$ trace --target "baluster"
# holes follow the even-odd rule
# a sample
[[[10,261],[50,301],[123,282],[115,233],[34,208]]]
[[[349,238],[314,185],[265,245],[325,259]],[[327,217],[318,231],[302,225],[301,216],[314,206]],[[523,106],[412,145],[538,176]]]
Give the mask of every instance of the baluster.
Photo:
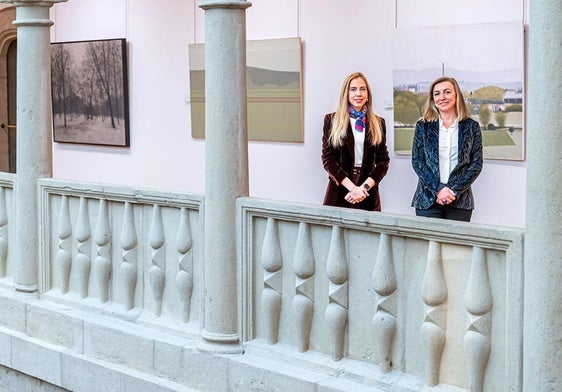
[[[395,293],[397,288],[397,282],[393,259],[391,241],[391,237],[386,234],[381,234],[377,256],[374,268],[372,281],[377,299],[377,307],[372,321],[375,341],[377,346],[376,352],[380,369],[384,373],[390,372],[392,365],[392,347],[396,329],[396,318],[397,306]]]
[[[344,347],[345,333],[348,317],[348,274],[343,231],[339,226],[333,226],[326,270],[329,281],[329,303],[326,309],[325,318],[326,316],[329,350],[333,361],[338,361],[344,356]]]
[[[490,338],[491,322],[491,311],[493,304],[491,289],[488,274],[486,254],[485,250],[475,246],[473,249],[471,269],[465,296],[465,302],[467,310],[469,313],[469,326],[464,338],[463,346],[467,359],[469,387],[469,391],[474,392],[481,392],[485,389],[483,385],[485,372],[491,348]]]
[[[422,292],[423,300],[426,305],[425,318],[421,329],[424,340],[426,352],[426,381],[428,386],[436,386],[439,382],[440,362],[445,343],[446,336],[445,332],[446,328],[446,302],[448,294],[447,290],[442,261],[441,244],[430,240],[429,245],[427,262],[423,280]]]
[[[111,267],[111,229],[109,223],[109,214],[106,199],[99,200],[98,217],[94,235],[94,240],[97,247],[97,254],[93,264],[93,286],[98,292],[100,302],[105,304],[109,299],[109,291]]]
[[[71,227],[68,199],[67,195],[62,195],[57,227],[58,233],[58,249],[56,257],[54,280],[55,287],[59,288],[62,294],[66,294],[69,289],[69,280],[72,261],[71,245],[72,225]]]
[[[149,236],[149,241],[152,255],[151,260],[152,264],[149,270],[149,281],[155,303],[155,308],[154,312],[156,317],[160,317],[162,309],[162,301],[165,279],[165,245],[164,247],[165,237],[163,226],[161,210],[160,206],[154,203],[153,210],[152,221]]]
[[[193,284],[191,252],[189,253],[192,248],[192,235],[189,220],[189,212],[185,207],[181,207],[179,226],[176,239],[176,248],[179,254],[178,257],[179,270],[176,276],[176,283],[180,298],[183,305],[182,310],[182,321],[185,323],[189,321],[190,313],[190,306]]]
[[[315,263],[310,234],[310,226],[304,222],[300,222],[295,251],[294,260],[295,286],[296,294],[293,300],[293,309],[295,316],[295,323],[298,352],[304,352],[308,350],[313,312],[314,300],[314,283]]]
[[[91,250],[90,243],[91,234],[90,223],[88,213],[87,199],[83,197],[80,198],[79,212],[76,227],[77,252],[75,262],[76,270],[78,278],[81,298],[85,298],[88,296],[89,280],[91,265],[91,259],[90,254]]]
[[[278,339],[279,321],[281,308],[282,288],[282,256],[279,242],[277,222],[272,218],[268,218],[262,252],[262,266],[264,269],[264,288],[262,292],[262,309],[264,316],[266,332],[266,341],[270,344],[276,344]]]
[[[125,207],[124,211],[123,224],[121,234],[122,259],[123,261],[120,267],[120,281],[123,294],[124,305],[126,310],[131,310],[134,306],[137,275],[137,257],[136,253],[137,241],[137,237],[134,216],[133,207],[130,202],[125,202]]]
[[[8,240],[8,218],[6,200],[5,192],[5,188],[0,186],[0,278],[5,277],[7,272],[7,262]]]

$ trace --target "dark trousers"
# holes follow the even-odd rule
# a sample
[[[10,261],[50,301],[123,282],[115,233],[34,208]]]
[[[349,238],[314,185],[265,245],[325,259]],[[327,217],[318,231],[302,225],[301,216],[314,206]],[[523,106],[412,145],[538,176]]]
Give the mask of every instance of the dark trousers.
[[[447,206],[440,205],[435,202],[432,206],[427,209],[416,209],[416,215],[419,216],[438,218],[461,221],[470,222],[472,210],[461,209],[446,205]]]

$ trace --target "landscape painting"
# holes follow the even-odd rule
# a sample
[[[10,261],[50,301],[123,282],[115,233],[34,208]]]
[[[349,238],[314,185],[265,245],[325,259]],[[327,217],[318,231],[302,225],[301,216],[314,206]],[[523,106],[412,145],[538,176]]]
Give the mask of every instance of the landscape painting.
[[[428,27],[409,29],[396,29],[393,38],[394,138],[394,151],[398,154],[411,154],[412,141],[416,121],[422,116],[432,81],[441,76],[450,76],[458,81],[473,119],[479,122],[483,135],[484,157],[489,159],[512,160],[523,160],[525,140],[524,123],[524,31],[521,22],[471,25]]]
[[[58,142],[118,146],[126,147],[130,145],[129,132],[128,93],[126,39],[103,40],[55,43],[51,44],[51,71],[54,141]]]
[[[286,142],[299,143],[304,141],[302,121],[302,54],[300,38],[256,40],[247,41],[247,56],[246,60],[247,70],[247,100],[248,122],[248,139],[254,141]],[[191,111],[191,121],[192,137],[198,139],[205,138],[205,89],[204,44],[191,44],[189,48]]]

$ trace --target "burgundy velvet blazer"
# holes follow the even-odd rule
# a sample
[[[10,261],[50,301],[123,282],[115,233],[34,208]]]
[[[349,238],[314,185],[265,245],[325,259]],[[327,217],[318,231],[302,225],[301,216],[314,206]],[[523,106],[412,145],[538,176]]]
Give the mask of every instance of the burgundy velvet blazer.
[[[352,204],[348,203],[344,198],[348,191],[341,183],[347,176],[351,181],[355,158],[353,132],[349,123],[343,145],[336,148],[329,144],[329,140],[333,113],[325,115],[324,120],[322,144],[322,159],[323,165],[329,176],[329,180],[324,199],[324,205],[354,208],[376,211],[381,211],[379,190],[378,185],[388,171],[390,159],[386,144],[386,131],[384,118],[382,122],[383,138],[380,144],[373,146],[370,135],[366,130],[362,166],[362,174],[357,185],[361,185],[368,176],[376,181],[376,186],[369,190],[369,195],[362,203]]]

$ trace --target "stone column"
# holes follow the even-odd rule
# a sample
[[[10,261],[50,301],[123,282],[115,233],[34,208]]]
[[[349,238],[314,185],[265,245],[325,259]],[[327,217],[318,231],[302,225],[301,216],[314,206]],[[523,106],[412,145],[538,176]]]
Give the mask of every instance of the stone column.
[[[33,292],[37,290],[37,271],[40,254],[37,179],[43,177],[52,177],[52,127],[50,73],[50,27],[53,23],[49,18],[49,9],[55,3],[67,0],[1,0],[1,2],[12,3],[16,8],[16,20],[18,48],[17,60],[17,181],[15,190],[16,200],[15,222],[16,232],[15,251],[17,263],[14,279],[15,288],[20,291]]]
[[[527,145],[527,185],[525,253],[523,391],[562,391],[562,370],[560,354],[562,350],[562,160],[562,69],[562,10],[559,0],[534,0],[529,2],[530,11],[529,44]]]
[[[204,328],[202,334],[204,341],[203,349],[218,352],[240,352],[238,327],[237,258],[235,202],[238,197],[249,196],[248,175],[246,64],[246,29],[245,10],[252,4],[246,1],[207,0],[200,2],[199,7],[205,10],[205,101],[206,165],[204,254],[205,260]]]

